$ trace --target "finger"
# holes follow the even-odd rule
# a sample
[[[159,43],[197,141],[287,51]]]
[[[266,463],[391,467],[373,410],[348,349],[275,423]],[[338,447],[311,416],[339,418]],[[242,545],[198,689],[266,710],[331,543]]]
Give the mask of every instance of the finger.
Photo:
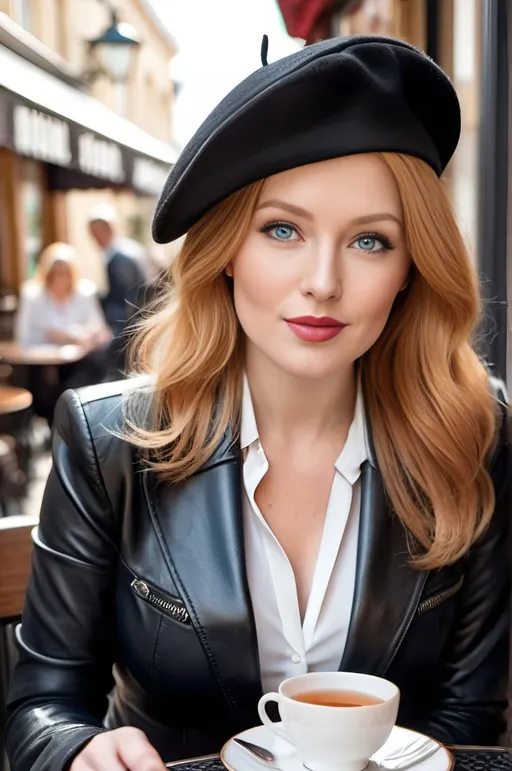
[[[131,731],[126,731],[119,739],[117,747],[119,759],[124,763],[125,767],[131,771],[165,771],[166,768],[160,756],[151,744],[143,732],[136,730]]]
[[[126,767],[122,761],[118,758],[116,741],[112,741],[112,737],[107,734],[104,734],[97,737],[85,747],[81,753],[77,756],[69,771],[126,771]]]
[[[102,755],[94,757],[92,766],[88,767],[87,771],[126,771],[127,767],[123,761],[116,755],[110,755],[109,753],[108,758],[106,755]]]
[[[95,755],[86,760],[76,770],[73,766],[72,771],[126,771],[127,768],[123,761],[118,758],[117,755],[107,755],[102,753],[101,755]]]

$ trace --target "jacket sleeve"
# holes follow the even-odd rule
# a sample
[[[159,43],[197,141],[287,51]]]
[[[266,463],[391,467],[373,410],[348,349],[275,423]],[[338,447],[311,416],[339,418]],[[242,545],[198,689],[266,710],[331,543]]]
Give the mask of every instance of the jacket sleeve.
[[[89,739],[104,730],[102,723],[107,705],[107,696],[113,685],[112,668],[115,635],[114,574],[117,557],[115,520],[103,482],[85,413],[76,392],[68,391],[59,401],[56,411],[53,445],[53,465],[44,494],[39,526],[35,531],[32,568],[21,625],[16,630],[19,658],[13,677],[8,702],[8,719],[5,738],[11,771],[57,771],[63,768]]]
[[[147,282],[147,278],[141,265],[138,260],[132,257],[124,256],[123,261],[118,263],[117,272],[119,287],[124,298],[125,308],[125,318],[127,322],[141,309],[141,301],[144,295],[144,289]]]
[[[505,727],[504,715],[507,705],[510,626],[510,545],[509,524],[511,511],[510,458],[509,437],[511,424],[504,406],[498,443],[490,467],[496,495],[495,512],[489,528],[471,550],[466,559],[464,586],[459,594],[453,630],[444,653],[439,679],[440,683],[436,707],[412,727],[449,744],[496,745]],[[506,395],[502,391],[497,395],[504,400]]]

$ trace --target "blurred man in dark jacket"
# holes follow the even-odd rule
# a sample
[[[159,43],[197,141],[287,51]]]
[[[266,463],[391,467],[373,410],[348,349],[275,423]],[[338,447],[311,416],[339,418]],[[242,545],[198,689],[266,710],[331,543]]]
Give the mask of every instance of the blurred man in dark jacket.
[[[108,282],[108,290],[102,301],[103,309],[107,323],[112,330],[113,340],[109,353],[112,357],[111,363],[116,370],[124,370],[126,346],[128,341],[126,333],[135,315],[147,302],[151,294],[151,283],[155,277],[147,254],[142,245],[130,239],[117,236],[115,208],[105,204],[96,208],[91,214],[89,220],[89,232],[103,252]]]

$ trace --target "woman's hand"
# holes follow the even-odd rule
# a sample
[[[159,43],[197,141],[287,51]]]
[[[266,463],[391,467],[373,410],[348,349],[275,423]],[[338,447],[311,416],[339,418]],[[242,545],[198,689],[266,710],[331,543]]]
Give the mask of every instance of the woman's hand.
[[[79,342],[75,335],[55,329],[46,329],[46,336],[50,343],[57,345],[65,345],[78,344]]]
[[[112,340],[112,330],[108,327],[102,327],[102,328],[93,333],[89,338],[92,346],[97,347],[104,345]]]
[[[69,771],[133,771],[165,771],[165,765],[157,752],[149,742],[146,736],[141,730],[131,727],[122,727],[117,729],[102,733],[94,737],[73,760]]]

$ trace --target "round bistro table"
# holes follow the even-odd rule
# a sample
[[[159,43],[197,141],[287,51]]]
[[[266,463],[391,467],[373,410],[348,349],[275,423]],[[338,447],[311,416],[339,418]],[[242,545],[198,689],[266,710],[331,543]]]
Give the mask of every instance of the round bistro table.
[[[512,771],[512,749],[501,747],[490,748],[457,746],[448,748],[454,757],[453,771]],[[227,771],[217,754],[198,758],[194,758],[167,763],[166,766],[174,771]],[[265,767],[265,763],[261,762],[262,771]],[[409,771],[415,771],[413,766]]]

